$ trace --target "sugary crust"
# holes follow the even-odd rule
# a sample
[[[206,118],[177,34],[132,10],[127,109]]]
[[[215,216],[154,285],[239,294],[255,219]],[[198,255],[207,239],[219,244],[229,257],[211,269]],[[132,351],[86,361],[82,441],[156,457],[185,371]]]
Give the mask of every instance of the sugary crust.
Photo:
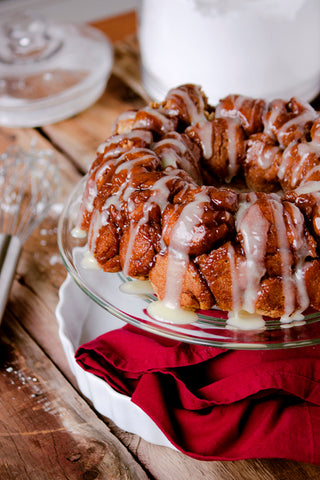
[[[183,277],[181,296],[181,303],[183,307],[190,310],[203,309],[203,310],[210,309],[214,304],[214,300],[211,292],[192,260],[190,260],[186,266]],[[164,254],[161,254],[156,257],[156,262],[149,275],[150,280],[156,294],[160,299],[164,298],[166,294],[167,282],[168,258],[168,251]]]
[[[230,182],[238,173],[244,159],[246,147],[245,142],[245,134],[243,129],[239,123],[234,119],[228,118],[219,118],[209,121],[198,123],[187,128],[185,133],[200,147],[202,155],[202,166],[214,177],[221,181]]]
[[[239,95],[230,95],[219,101],[215,111],[216,117],[231,118],[238,120],[247,136],[249,136],[254,133],[262,132],[263,128],[263,118],[267,108],[267,104],[265,100],[261,99],[255,99]]]
[[[269,193],[280,189],[280,183],[277,175],[282,156],[282,150],[275,140],[263,133],[255,133],[250,136],[247,143],[247,147],[243,168],[247,186],[254,191],[260,191]]]

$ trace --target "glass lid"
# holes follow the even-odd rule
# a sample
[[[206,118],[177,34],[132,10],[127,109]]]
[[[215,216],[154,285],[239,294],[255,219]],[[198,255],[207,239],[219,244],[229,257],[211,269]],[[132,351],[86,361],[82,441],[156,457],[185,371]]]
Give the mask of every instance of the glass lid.
[[[55,122],[65,119],[83,110],[93,103],[103,92],[112,67],[113,59],[113,51],[108,39],[99,31],[89,26],[72,24],[60,24],[52,22],[47,22],[28,13],[23,13],[0,19],[0,125],[11,127],[33,127]]]
[[[180,324],[161,322],[151,317],[147,311],[148,305],[156,300],[156,296],[151,293],[138,294],[133,289],[134,294],[128,294],[129,288],[122,288],[132,281],[122,273],[107,273],[101,270],[87,269],[83,261],[87,251],[86,239],[74,238],[71,233],[72,229],[76,226],[79,209],[86,178],[84,177],[72,193],[59,220],[58,231],[58,243],[60,252],[66,268],[77,284],[93,301],[112,314],[130,324],[147,331],[184,342],[230,349],[277,349],[311,345],[320,343],[320,312],[310,311],[306,312],[302,321],[283,324],[277,319],[264,318],[264,327],[248,330],[239,329],[231,326],[227,323],[227,313],[216,309],[204,311],[197,311],[197,320],[192,323]]]

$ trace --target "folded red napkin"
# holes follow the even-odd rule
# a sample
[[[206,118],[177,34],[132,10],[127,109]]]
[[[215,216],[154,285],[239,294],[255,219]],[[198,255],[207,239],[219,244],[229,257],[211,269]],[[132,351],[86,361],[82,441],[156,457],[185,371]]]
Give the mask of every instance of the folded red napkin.
[[[79,347],[75,356],[78,363],[86,370],[104,379],[118,392],[130,396],[132,401],[148,414],[175,446],[184,453],[201,460],[232,460],[248,458],[286,458],[320,465],[320,346],[314,346],[283,350],[257,351],[235,351],[187,344],[159,337],[128,325],[120,329],[109,332]]]

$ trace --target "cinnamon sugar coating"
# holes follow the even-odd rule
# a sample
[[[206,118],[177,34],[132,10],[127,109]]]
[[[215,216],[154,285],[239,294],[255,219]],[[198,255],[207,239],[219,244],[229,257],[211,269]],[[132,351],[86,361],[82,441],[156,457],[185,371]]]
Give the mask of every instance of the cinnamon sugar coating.
[[[269,107],[263,118],[264,128],[265,133],[274,138],[278,141],[280,146],[285,148],[293,142],[306,140],[308,137],[313,124],[317,118],[317,114],[311,106],[307,103],[300,101],[296,98],[292,98],[289,102],[279,99],[277,99],[270,103]]]
[[[244,131],[240,124],[235,119],[229,118],[217,118],[211,121],[201,122],[191,126],[186,129],[186,133],[201,148],[202,158],[202,165],[211,175],[221,181],[230,182],[237,174],[245,157],[245,136]]]
[[[112,134],[100,147],[89,171],[81,208],[80,227],[88,232],[88,246],[102,269],[112,272],[122,270],[131,277],[150,280],[159,299],[166,301],[171,290],[179,293],[169,301],[177,307],[192,309],[218,307],[224,310],[245,310],[273,317],[294,318],[309,307],[320,309],[319,243],[320,239],[320,116],[310,105],[295,98],[286,101],[277,99],[269,103],[262,99],[254,99],[240,95],[229,95],[216,106],[210,106],[200,86],[187,84],[170,90],[163,102],[151,104],[141,110],[125,112],[115,121]]]
[[[215,110],[216,117],[231,118],[238,120],[247,136],[249,136],[254,133],[262,132],[263,128],[263,118],[267,108],[267,104],[265,100],[261,99],[255,99],[243,96],[244,95],[229,95],[220,101]]]
[[[279,179],[277,174],[282,157],[282,150],[276,141],[264,133],[255,133],[250,136],[247,143],[247,148],[245,158],[243,164],[243,168],[247,186],[254,191],[260,191],[269,193],[280,189]]]
[[[208,285],[202,277],[194,262],[190,259],[186,265],[183,273],[182,286],[180,298],[180,302],[183,307],[189,310],[203,309],[204,310],[212,308],[214,304],[214,299]],[[150,272],[150,279],[158,298],[165,298],[167,285],[168,257],[168,252],[157,256],[155,266]]]

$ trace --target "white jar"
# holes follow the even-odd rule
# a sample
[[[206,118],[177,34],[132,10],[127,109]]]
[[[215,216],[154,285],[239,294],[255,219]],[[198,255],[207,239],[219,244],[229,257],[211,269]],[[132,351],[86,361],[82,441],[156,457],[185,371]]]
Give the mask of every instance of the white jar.
[[[293,95],[310,102],[320,91],[320,0],[143,0],[140,15],[139,38],[140,42],[143,80],[146,90],[155,100],[161,100],[169,89],[184,83],[195,83],[202,86],[211,103],[215,104],[222,98],[231,93],[236,93],[270,100],[276,98],[290,99]]]

